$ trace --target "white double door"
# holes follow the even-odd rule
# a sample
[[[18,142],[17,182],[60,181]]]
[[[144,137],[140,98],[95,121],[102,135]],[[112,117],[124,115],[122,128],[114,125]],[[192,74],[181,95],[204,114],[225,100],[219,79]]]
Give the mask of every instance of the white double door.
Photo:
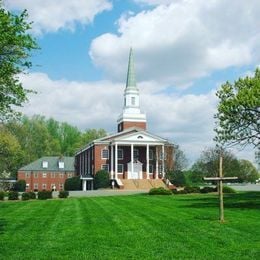
[[[142,179],[142,163],[138,161],[137,162],[133,162],[133,164],[131,163],[132,162],[128,163],[128,179]],[[132,167],[133,165],[133,170],[132,171]]]

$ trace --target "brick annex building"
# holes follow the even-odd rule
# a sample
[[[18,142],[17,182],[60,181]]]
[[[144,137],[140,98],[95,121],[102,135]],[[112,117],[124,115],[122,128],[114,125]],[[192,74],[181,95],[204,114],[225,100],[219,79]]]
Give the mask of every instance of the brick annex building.
[[[56,190],[59,191],[64,189],[64,184],[66,179],[70,178],[75,176],[74,163],[74,157],[43,157],[19,169],[17,176],[18,180],[26,180],[26,191]]]
[[[131,48],[130,53],[128,67],[126,87],[124,93],[124,101],[123,112],[119,116],[117,122],[118,133],[95,140],[79,151],[75,157],[75,166],[76,174],[81,176],[83,188],[83,190],[93,189],[93,177],[96,172],[102,169],[107,171],[110,175],[110,179],[115,181],[116,185],[122,188],[127,185],[127,180],[149,180],[149,182],[165,178],[165,168],[173,168],[173,145],[166,140],[147,131],[147,126],[146,115],[140,111],[139,92],[136,83],[134,67],[133,53]]]

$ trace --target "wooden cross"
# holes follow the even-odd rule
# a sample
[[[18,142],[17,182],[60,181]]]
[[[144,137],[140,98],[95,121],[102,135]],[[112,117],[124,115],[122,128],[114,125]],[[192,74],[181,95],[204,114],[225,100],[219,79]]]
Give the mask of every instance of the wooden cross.
[[[213,180],[218,182],[218,184],[219,190],[218,188],[219,196],[219,218],[220,222],[224,223],[224,211],[223,194],[223,181],[228,180],[234,180],[239,178],[237,177],[223,177],[223,171],[222,167],[223,163],[223,159],[222,154],[220,154],[219,167],[219,177],[205,177],[202,179],[207,180]]]

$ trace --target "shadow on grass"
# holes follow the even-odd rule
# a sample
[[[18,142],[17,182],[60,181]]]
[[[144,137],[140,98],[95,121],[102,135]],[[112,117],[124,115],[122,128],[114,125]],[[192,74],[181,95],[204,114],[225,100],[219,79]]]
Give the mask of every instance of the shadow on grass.
[[[242,193],[229,194],[225,194],[224,197],[224,202],[225,208],[230,208],[251,209],[259,209],[260,211],[260,192],[240,192]],[[196,197],[192,198],[182,199],[182,201],[188,201],[192,202],[188,205],[183,206],[181,207],[198,208],[202,208],[217,207],[219,206],[219,202],[218,195],[210,197]]]
[[[7,221],[4,219],[0,218],[0,234],[3,234],[5,230],[5,228],[7,225]]]

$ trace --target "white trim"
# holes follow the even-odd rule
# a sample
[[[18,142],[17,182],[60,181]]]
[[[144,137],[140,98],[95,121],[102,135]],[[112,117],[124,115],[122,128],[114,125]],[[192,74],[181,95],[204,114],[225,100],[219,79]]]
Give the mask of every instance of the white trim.
[[[115,145],[115,179],[117,179],[117,175],[118,171],[117,167],[118,163],[118,146],[116,142]]]
[[[149,155],[150,149],[149,148],[149,144],[147,144],[146,147],[146,174],[147,178],[146,176],[147,180],[149,177]]]
[[[103,160],[108,159],[109,159],[109,149],[107,148],[103,148],[101,151],[101,159],[105,159]],[[103,151],[107,151],[107,158],[105,157],[103,157]]]

